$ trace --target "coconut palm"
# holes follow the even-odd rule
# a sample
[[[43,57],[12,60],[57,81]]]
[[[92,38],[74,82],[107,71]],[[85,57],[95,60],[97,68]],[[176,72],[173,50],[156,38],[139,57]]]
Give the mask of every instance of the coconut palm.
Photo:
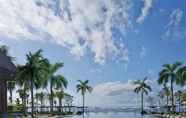
[[[9,98],[11,105],[13,101],[12,98],[12,92],[14,88],[15,90],[15,81],[8,81],[7,85],[7,89],[8,89],[10,96]]]
[[[176,62],[172,64],[167,64],[163,65],[163,69],[162,70],[159,74],[159,76],[158,83],[161,84],[167,84],[169,81],[170,83],[171,97],[172,111],[174,111],[174,83],[179,84],[182,82],[181,84],[183,84],[184,81],[181,81],[182,80],[180,74],[179,75],[180,71],[181,67],[182,69],[182,64],[180,62]]]
[[[47,98],[50,104],[50,110],[51,108],[51,103],[52,99],[56,96],[54,94],[52,95],[49,93],[47,93]]]
[[[50,103],[50,108],[51,112],[53,111],[54,93],[53,91],[54,87],[58,89],[59,88],[67,87],[67,83],[68,83],[66,79],[61,75],[55,75],[58,70],[63,67],[63,63],[57,63],[53,64],[50,64],[49,68],[48,81],[46,84],[46,87],[49,83],[50,89],[50,93],[49,97]]]
[[[28,89],[22,88],[24,89],[18,89],[16,92],[20,95],[18,96],[22,99],[21,100],[23,107],[24,115],[26,112],[26,100],[28,96],[27,91],[28,93]]]
[[[78,80],[79,83],[78,83],[76,87],[78,93],[79,92],[80,92],[83,98],[83,114],[84,114],[85,100],[85,96],[86,92],[90,92],[88,93],[92,92],[92,87],[87,84],[89,84],[89,80],[81,81],[83,80]]]
[[[63,98],[69,94],[65,93],[62,89],[61,91],[57,91],[55,94],[58,99],[59,106],[59,110],[61,113],[62,104],[62,100],[65,99]]]
[[[166,101],[167,107],[169,104],[169,97],[171,94],[169,89],[166,85],[165,83],[163,86],[163,92],[166,97]]]
[[[26,107],[28,98],[29,96],[28,91],[29,93],[29,88],[30,90],[28,83],[24,80],[26,79],[18,78],[18,75],[16,78],[16,82],[15,80],[17,86],[20,88],[15,92],[19,93],[19,95],[22,100],[24,107]]]
[[[176,92],[175,91],[175,96],[178,102],[179,106],[179,113],[181,109],[181,99],[183,92],[179,90]]]
[[[66,90],[68,83],[68,82],[66,78],[65,78],[61,75],[54,75],[52,78],[52,84],[53,82],[52,89],[53,87],[57,90],[59,90],[63,91],[64,87]]]
[[[143,106],[144,102],[143,104],[144,98],[144,94],[148,95],[148,91],[149,93],[151,91],[151,87],[146,83],[147,77],[146,77],[142,80],[138,80],[134,82],[134,84],[136,87],[134,90],[134,92],[138,94],[139,93],[141,93],[141,113],[144,114],[145,113],[144,110],[144,106],[143,108],[144,104]]]
[[[26,103],[26,99],[27,93],[24,89],[18,89],[16,92],[18,93],[20,98],[21,98],[21,101],[22,103],[24,107]]]
[[[178,70],[177,75],[179,78],[179,80],[177,84],[181,86],[181,87],[185,86],[186,82],[186,66],[181,66]]]
[[[51,99],[53,102],[53,96],[54,92],[53,94],[53,88],[55,88],[57,90],[61,90],[61,93],[65,87],[66,88],[67,88],[68,82],[62,75],[55,75],[51,78],[52,80],[52,85],[51,89],[52,93],[51,91],[52,94]],[[53,104],[52,105],[53,107]]]
[[[58,111],[60,112],[62,107],[62,100],[64,97],[64,91],[60,91],[55,93],[57,98],[58,98],[59,107],[60,107]]]
[[[39,105],[39,94],[37,92],[34,97],[35,97],[35,103],[37,111],[38,111]]]
[[[38,50],[37,52],[33,53],[30,52],[30,53],[26,55],[27,59],[27,60],[26,64],[22,66],[18,66],[17,80],[23,85],[25,85],[29,86],[31,93],[31,104],[32,108],[31,110],[32,114],[32,118],[34,117],[34,88],[38,88],[41,87],[44,82],[45,82],[48,75],[49,69],[49,63],[47,59],[42,56],[42,50]]]
[[[37,101],[39,101],[40,103],[40,109],[42,112],[43,103],[44,105],[45,93],[43,92],[39,92],[41,93],[36,93],[35,98],[36,96]],[[38,103],[39,102],[37,102],[37,103]]]
[[[181,98],[181,102],[184,103],[186,102],[186,91],[183,91]]]

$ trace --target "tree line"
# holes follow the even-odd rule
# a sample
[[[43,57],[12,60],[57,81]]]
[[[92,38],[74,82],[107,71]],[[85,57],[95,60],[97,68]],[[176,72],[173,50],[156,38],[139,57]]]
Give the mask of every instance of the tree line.
[[[16,65],[17,70],[16,73],[15,79],[12,81],[8,81],[7,84],[7,88],[9,92],[9,100],[12,105],[13,101],[13,91],[16,85],[18,89],[17,92],[19,95],[21,99],[24,109],[23,107],[24,112],[26,112],[25,110],[28,103],[28,98],[31,97],[31,108],[32,118],[34,118],[34,113],[35,101],[35,97],[38,103],[39,100],[41,104],[41,108],[43,105],[44,97],[47,95],[49,99],[50,106],[50,110],[51,114],[53,111],[54,103],[57,101],[54,101],[54,97],[58,97],[59,106],[62,107],[62,100],[64,96],[68,96],[73,97],[63,91],[66,89],[68,85],[68,80],[61,74],[57,74],[57,71],[62,68],[64,64],[60,62],[55,63],[51,63],[48,59],[43,56],[42,51],[40,48],[38,51],[34,52],[29,52],[26,56],[26,63],[21,65]],[[76,87],[77,88],[77,92],[80,92],[82,96],[83,100],[83,108],[84,110],[85,102],[85,94],[86,92],[90,92],[92,91],[92,87],[88,85],[89,81],[87,80],[83,81],[78,79],[78,83]],[[0,53],[4,54],[9,57],[13,59],[15,59],[8,55],[8,47],[6,46],[1,46],[0,49]],[[34,94],[34,92],[40,89],[48,90],[47,89],[48,86],[50,90],[49,90],[48,94],[44,92],[38,92]]]
[[[179,112],[180,110],[181,102],[184,100],[186,100],[186,94],[183,90],[183,89],[175,91],[175,87],[176,85],[182,88],[183,87],[186,85],[186,66],[185,66],[180,62],[176,62],[172,64],[165,64],[162,66],[162,70],[159,73],[159,77],[157,80],[158,84],[161,85],[162,89],[158,94],[162,99],[165,95],[166,97],[167,104],[166,102],[167,107],[169,107],[169,101],[171,101],[171,107],[170,111],[172,112],[176,112],[175,109],[176,108],[175,103],[175,96],[178,96],[179,106]],[[141,95],[141,113],[144,114],[145,112],[143,107],[144,101],[144,94],[148,95],[149,92],[151,92],[151,88],[146,81],[147,80],[147,76],[144,80],[139,80],[134,82],[134,83],[136,86],[134,92],[142,94]]]

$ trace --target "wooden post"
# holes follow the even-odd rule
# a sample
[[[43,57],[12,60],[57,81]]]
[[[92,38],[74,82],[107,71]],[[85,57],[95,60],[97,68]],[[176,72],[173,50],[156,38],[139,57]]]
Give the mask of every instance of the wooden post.
[[[0,113],[2,114],[6,114],[7,112],[7,84],[5,80],[0,80]]]

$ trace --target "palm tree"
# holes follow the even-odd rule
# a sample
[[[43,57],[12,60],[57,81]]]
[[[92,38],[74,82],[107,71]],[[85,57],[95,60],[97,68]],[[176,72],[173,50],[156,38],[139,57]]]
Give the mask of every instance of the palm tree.
[[[9,91],[10,96],[9,98],[11,105],[13,101],[12,98],[12,92],[14,88],[15,90],[15,81],[8,81],[7,88]]]
[[[59,106],[59,107],[58,111],[61,112],[62,104],[62,100],[64,97],[64,92],[62,91],[57,92],[55,93],[57,98],[58,98]]]
[[[31,93],[31,100],[32,111],[31,109],[32,114],[32,118],[34,117],[34,88],[38,88],[42,86],[43,82],[44,84],[48,75],[49,69],[49,63],[47,59],[42,56],[42,50],[38,50],[37,52],[33,53],[30,52],[30,53],[26,55],[27,59],[27,60],[26,64],[22,66],[18,66],[18,71],[17,78],[22,85],[24,84],[28,86],[29,86]]]
[[[55,75],[51,78],[52,82],[51,92],[52,90],[51,94],[52,92],[51,96],[52,94],[51,98],[53,104],[53,101],[53,96],[55,96],[53,92],[53,88],[56,88],[54,89],[59,90],[60,89],[62,93],[63,91],[64,90],[62,89],[67,88],[68,82],[62,75]],[[52,107],[53,105],[52,103]]]
[[[166,97],[166,101],[167,107],[169,104],[169,98],[170,94],[171,94],[169,89],[166,85],[165,83],[163,86],[163,92]]]
[[[24,107],[26,106],[26,100],[27,92],[23,89],[18,89],[17,92],[18,93],[20,98],[21,98],[21,101]]]
[[[36,93],[36,95],[35,95],[37,100],[40,101],[40,110],[42,111],[43,106],[44,102],[45,94],[44,92],[39,92],[41,93]]]
[[[61,91],[57,91],[55,94],[58,99],[59,107],[59,112],[61,112],[62,104],[62,98],[63,100],[65,96],[69,94],[65,93],[62,89]]]
[[[148,92],[151,91],[151,87],[146,83],[147,77],[146,77],[142,80],[138,80],[133,83],[136,85],[136,89],[135,87],[134,92],[138,94],[139,93],[141,93],[141,113],[144,114],[145,113],[144,110],[143,106],[144,92],[147,96],[148,94]]]
[[[92,92],[93,88],[92,87],[87,84],[89,84],[89,80],[81,81],[83,80],[78,80],[79,84],[77,84],[76,88],[78,93],[79,92],[80,92],[83,98],[83,116],[84,114],[85,100],[85,96],[86,92],[90,92],[88,93]]]
[[[28,93],[28,89],[24,88],[22,89],[18,89],[16,92],[20,95],[18,96],[22,99],[21,100],[23,107],[23,111],[25,115],[26,112],[26,101],[28,96],[27,91]]]
[[[179,84],[180,84],[181,80],[182,80],[179,73],[180,73],[180,69],[182,68],[182,64],[180,62],[176,62],[172,64],[167,64],[163,65],[163,69],[162,70],[159,74],[159,76],[158,83],[161,84],[168,84],[166,83],[170,82],[171,98],[172,106],[172,110],[173,112],[175,108],[174,107],[174,83]],[[183,80],[182,83],[183,85]]]
[[[179,78],[179,80],[177,84],[178,84],[182,87],[185,86],[186,82],[186,66],[181,66],[178,71],[177,74],[177,75]]]
[[[28,98],[29,96],[28,92],[29,90],[29,86],[27,82],[28,81],[26,81],[22,78],[18,78],[18,77],[17,75],[16,79],[15,83],[16,81],[16,85],[18,85],[19,89],[15,92],[19,93],[19,95],[22,100],[23,106],[26,107]]]
[[[48,79],[48,83],[46,83],[46,87],[49,82],[50,86],[50,96],[49,94],[50,102],[50,108],[52,113],[53,109],[53,105],[54,99],[53,101],[54,94],[53,90],[54,86],[56,88],[64,87],[66,88],[68,83],[66,79],[61,75],[55,75],[56,72],[62,67],[63,67],[63,63],[57,63],[53,64],[50,64],[49,69]]]
[[[186,91],[183,91],[181,98],[181,102],[184,103],[186,102]]]
[[[181,109],[181,99],[183,92],[179,90],[176,92],[175,91],[175,96],[177,99],[179,106],[179,113]]]
[[[35,95],[35,100],[36,102],[35,103],[37,111],[38,111],[39,105],[39,94],[37,92]]]

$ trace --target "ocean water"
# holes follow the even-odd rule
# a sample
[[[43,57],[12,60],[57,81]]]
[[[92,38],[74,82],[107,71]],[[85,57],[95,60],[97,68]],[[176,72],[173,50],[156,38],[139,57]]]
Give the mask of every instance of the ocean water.
[[[79,116],[67,117],[69,118],[155,118],[155,117],[148,115],[143,115],[143,117],[140,113],[134,112],[120,112],[116,113],[112,112],[107,112],[109,113],[89,113],[84,115],[84,117],[83,116]]]

